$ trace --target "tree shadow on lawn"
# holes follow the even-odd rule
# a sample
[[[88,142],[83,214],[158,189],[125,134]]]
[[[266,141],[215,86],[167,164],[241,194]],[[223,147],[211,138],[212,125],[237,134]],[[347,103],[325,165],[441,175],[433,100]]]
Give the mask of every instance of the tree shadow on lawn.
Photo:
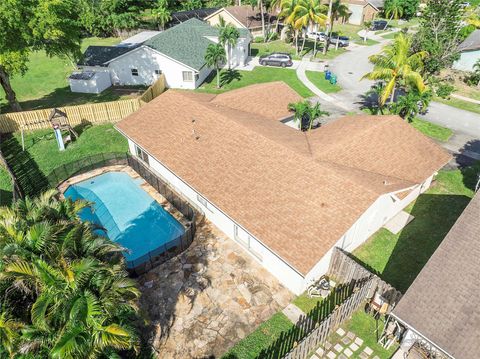
[[[42,172],[35,161],[27,151],[23,151],[21,145],[13,134],[2,135],[1,149],[7,162],[10,166],[16,177],[25,195],[33,197],[46,190],[49,186],[47,178]]]
[[[402,230],[383,270],[379,272],[352,254],[353,258],[369,270],[373,272],[402,292],[405,293],[414,280],[436,250],[471,199],[467,196],[459,195],[422,194],[417,199],[410,213],[416,218]],[[389,233],[387,241],[395,241],[395,236]],[[372,256],[382,256],[386,253],[376,253]],[[374,240],[385,240],[376,237]]]
[[[121,99],[121,94],[113,88],[106,89],[102,93],[98,94],[75,93],[71,91],[69,86],[58,88],[48,94],[36,99],[20,101],[23,111],[68,106],[90,103],[98,103],[102,102],[115,101]],[[1,113],[11,112],[11,109],[8,103],[2,103],[0,110]]]
[[[240,71],[231,69],[229,69],[220,73],[220,85],[222,86],[230,84],[233,81],[240,81],[242,77]]]

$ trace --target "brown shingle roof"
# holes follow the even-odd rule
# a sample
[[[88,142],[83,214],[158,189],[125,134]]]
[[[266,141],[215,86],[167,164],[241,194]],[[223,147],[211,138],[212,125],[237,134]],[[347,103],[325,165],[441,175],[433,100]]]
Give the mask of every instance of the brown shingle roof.
[[[411,326],[415,330],[455,358],[460,359],[469,359],[478,357],[478,347],[480,343],[480,281],[479,277],[480,269],[480,194],[477,194],[465,210],[393,311],[394,315]]]
[[[248,29],[257,28],[262,26],[261,17],[261,11],[257,8],[252,9],[251,6],[246,5],[244,6],[230,6],[223,8],[227,11],[233,16]],[[265,25],[267,25],[269,18],[271,23],[277,19],[276,14],[264,13],[265,17]]]
[[[379,194],[402,189],[413,185],[417,182],[351,167],[315,158],[309,143],[312,137],[276,121],[265,109],[270,109],[279,117],[287,116],[287,104],[302,99],[283,82],[257,85],[216,96],[181,91],[169,90],[132,115],[117,124],[117,128],[142,147],[205,197],[255,236],[301,273],[306,274],[377,198]],[[432,155],[432,162],[424,176],[423,180],[431,176],[430,166],[440,168],[445,162],[435,162],[438,156]],[[404,160],[413,166],[415,157],[404,156]],[[418,142],[430,144],[424,137],[414,137]],[[443,152],[439,147],[433,147],[432,151]],[[388,125],[381,130],[388,131]],[[339,121],[351,121],[347,118]]]

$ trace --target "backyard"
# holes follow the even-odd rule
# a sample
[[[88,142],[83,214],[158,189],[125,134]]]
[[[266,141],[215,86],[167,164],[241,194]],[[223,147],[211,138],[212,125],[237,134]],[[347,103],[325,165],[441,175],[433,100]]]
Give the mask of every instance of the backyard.
[[[92,125],[80,126],[76,128],[80,138],[68,145],[65,151],[59,151],[52,129],[29,132],[25,133],[25,151],[22,151],[21,138],[20,133],[4,136],[0,147],[7,161],[15,173],[22,187],[26,193],[32,195],[47,188],[49,184],[47,180],[48,175],[55,169],[63,165],[68,164],[93,155],[103,153],[126,153],[128,149],[126,139],[114,129],[112,124],[90,126]],[[0,172],[0,184],[2,191],[11,192],[10,178],[3,168]],[[6,192],[4,198],[10,198]]]
[[[30,60],[28,64],[28,70],[24,76],[16,75],[11,80],[13,88],[23,109],[28,110],[42,108],[48,108],[69,105],[76,105],[90,102],[102,102],[128,98],[129,94],[124,94],[120,92],[108,89],[100,94],[92,94],[72,93],[69,88],[68,77],[74,68],[74,66],[68,59],[64,59],[57,57],[49,57],[42,51],[30,53]],[[119,42],[119,38],[85,38],[82,44],[82,52],[90,45],[112,45]],[[0,112],[9,112],[9,108],[2,88],[0,88]]]

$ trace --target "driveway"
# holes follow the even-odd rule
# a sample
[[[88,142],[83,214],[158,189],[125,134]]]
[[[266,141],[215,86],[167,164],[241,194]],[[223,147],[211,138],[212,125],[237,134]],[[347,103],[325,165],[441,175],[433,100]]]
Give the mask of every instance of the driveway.
[[[237,342],[254,330],[258,325],[286,306],[293,299],[293,294],[279,284],[277,280],[259,264],[246,254],[242,248],[206,221],[198,226],[196,236],[192,244],[187,250],[139,278],[142,293],[141,302],[141,309],[151,327],[145,332],[160,358],[200,358],[213,357],[218,358]]]
[[[374,82],[367,80],[361,80],[362,76],[373,68],[373,65],[368,61],[368,57],[381,51],[383,44],[355,48],[352,52],[339,56],[330,62],[330,69],[337,75],[339,85],[344,89],[332,96],[343,102],[353,104],[359,109],[362,102],[362,95],[366,93]],[[480,115],[432,101],[427,114],[421,117],[426,120],[465,134],[476,138],[480,138]]]

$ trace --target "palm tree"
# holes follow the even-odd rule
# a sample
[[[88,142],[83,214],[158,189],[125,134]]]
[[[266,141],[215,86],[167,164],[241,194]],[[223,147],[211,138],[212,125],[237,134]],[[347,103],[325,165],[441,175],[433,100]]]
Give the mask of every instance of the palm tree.
[[[427,109],[429,104],[431,100],[431,91],[425,91],[421,93],[414,89],[408,92],[404,95],[400,96],[396,102],[391,104],[390,109],[391,112],[400,116],[408,122],[412,122],[415,117],[421,112],[423,112]]]
[[[224,48],[219,44],[209,44],[206,50],[205,59],[208,67],[214,67],[216,71],[217,83],[217,88],[220,88],[220,65],[226,61],[226,56]]]
[[[158,0],[156,7],[152,9],[152,14],[158,25],[159,30],[163,30],[164,29],[166,24],[172,19],[170,10],[168,8],[168,4],[166,0]]]
[[[362,25],[364,29],[364,33],[363,42],[366,43],[367,41],[367,39],[368,33],[371,27],[372,23],[372,21],[364,21]]]
[[[312,106],[308,100],[305,100],[294,103],[290,103],[287,108],[294,113],[294,122],[298,122],[299,128],[302,131],[312,130],[313,122],[318,118],[325,115],[328,115],[329,113],[322,110],[321,109],[319,102]]]
[[[284,22],[292,29],[294,33],[295,41],[296,54],[298,55],[298,29],[295,25],[295,9],[299,0],[281,0],[280,6],[281,10],[278,17],[285,18]]]
[[[325,13],[327,12],[327,8],[318,0],[300,0],[296,6],[294,11],[295,23],[295,28],[312,28],[316,24],[325,25],[327,17]],[[314,56],[315,54],[317,41],[315,36],[314,47]],[[302,52],[305,44],[305,35],[304,35],[302,47]]]
[[[249,0],[249,2],[253,10],[257,7],[259,8],[261,16],[262,32],[262,36],[264,39],[265,41],[266,36],[265,21],[264,17],[265,17],[264,3],[263,0]]]
[[[345,18],[349,16],[350,12],[348,7],[346,4],[341,2],[341,0],[333,0],[332,5],[330,20],[330,35],[333,31],[334,20],[336,20],[339,18]]]
[[[220,29],[219,37],[219,41],[222,45],[227,47],[227,54],[228,58],[227,61],[229,70],[231,67],[232,54],[232,50],[236,45],[238,41],[240,35],[238,29],[231,24],[227,24],[226,26]]]
[[[401,1],[399,0],[391,0],[386,3],[385,12],[385,16],[390,18],[387,23],[385,27],[386,28],[387,28],[392,19],[398,20],[402,15],[403,17],[403,5]]]
[[[396,88],[400,85],[404,87],[409,86],[415,88],[421,93],[427,89],[422,76],[423,64],[423,60],[427,57],[427,52],[421,51],[411,54],[412,37],[403,33],[399,33],[395,38],[392,44],[385,46],[380,54],[372,55],[369,59],[374,65],[373,70],[362,77],[372,80],[382,80],[386,82],[380,101],[383,106],[389,97],[394,101]]]
[[[35,357],[72,358],[97,357],[114,353],[119,350],[136,349],[138,341],[134,329],[128,324],[135,316],[139,292],[135,286],[135,282],[127,277],[124,259],[121,253],[124,249],[108,239],[97,235],[92,224],[81,222],[77,212],[90,204],[84,201],[58,200],[55,191],[49,191],[35,199],[27,199],[16,202],[11,208],[0,208],[0,308],[0,340],[3,348],[14,354],[21,353]],[[6,303],[9,310],[9,316],[3,307]],[[30,315],[25,315],[26,309]]]

